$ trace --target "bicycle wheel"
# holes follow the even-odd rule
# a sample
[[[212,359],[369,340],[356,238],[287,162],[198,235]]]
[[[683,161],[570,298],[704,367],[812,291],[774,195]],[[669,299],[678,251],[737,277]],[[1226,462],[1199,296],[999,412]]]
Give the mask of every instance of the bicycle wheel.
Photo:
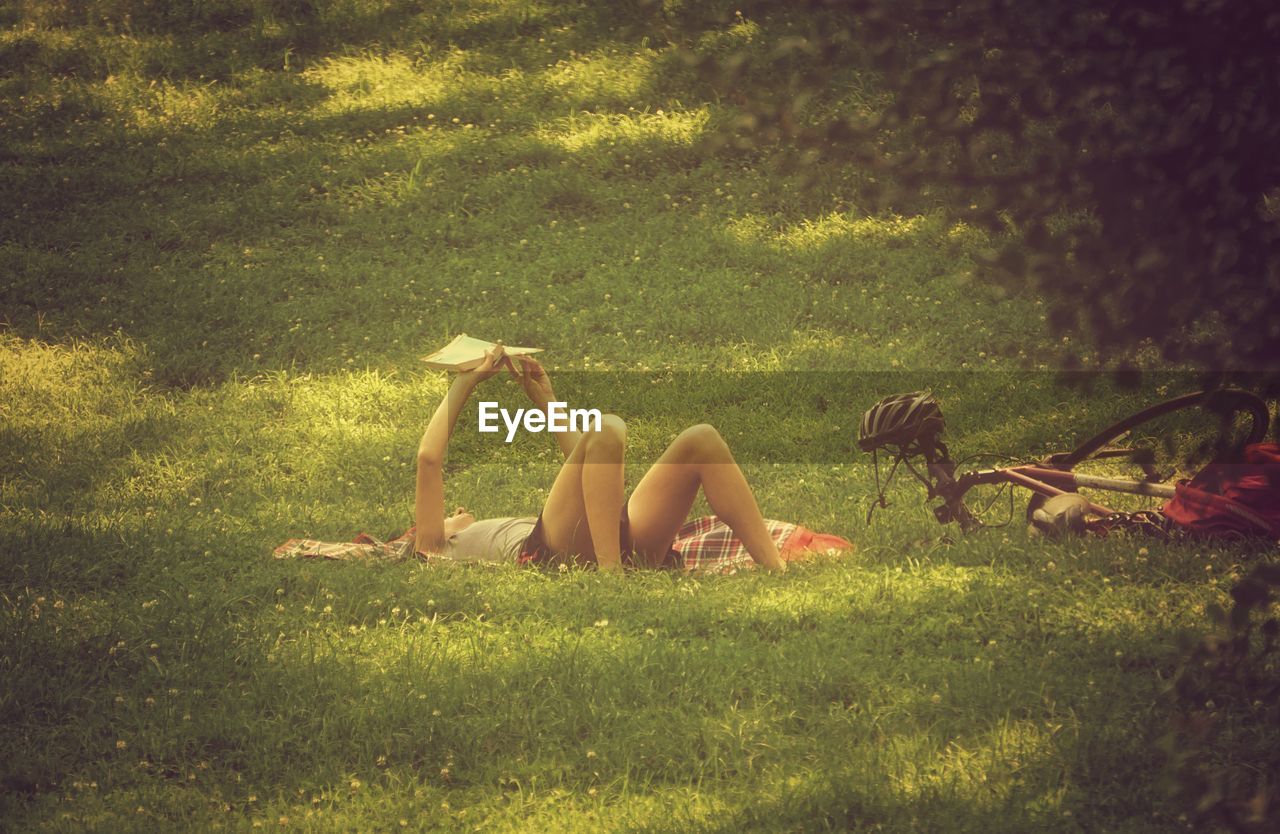
[[[1260,442],[1266,434],[1271,419],[1266,403],[1255,394],[1241,389],[1219,389],[1186,394],[1146,408],[1109,426],[1084,442],[1071,452],[1052,456],[1045,462],[1069,471],[1082,462],[1104,452],[1109,444],[1143,425],[1182,410],[1200,408],[1220,417],[1220,432],[1215,446],[1220,450]],[[1233,436],[1232,429],[1237,417],[1241,412],[1252,418],[1248,432],[1242,436]]]
[[[1187,466],[1197,457],[1200,465],[1229,451],[1263,439],[1271,422],[1266,402],[1250,392],[1239,389],[1219,389],[1188,394],[1150,406],[1108,426],[1069,452],[1048,456],[1042,464],[1064,471],[1072,471],[1082,464],[1096,461],[1107,471],[1110,461],[1139,466],[1148,482],[1165,482],[1175,472],[1189,473],[1199,466]],[[1128,511],[1147,508],[1140,499],[1112,496],[1102,502],[1114,506],[1111,499],[1122,501],[1116,509]],[[1033,496],[1027,506],[1028,521],[1047,500],[1042,496]],[[1131,448],[1113,448],[1109,445],[1128,434],[1134,443]],[[1139,430],[1145,425],[1148,431],[1145,437]],[[1123,473],[1105,471],[1112,476]],[[1247,417],[1247,430],[1242,424]]]

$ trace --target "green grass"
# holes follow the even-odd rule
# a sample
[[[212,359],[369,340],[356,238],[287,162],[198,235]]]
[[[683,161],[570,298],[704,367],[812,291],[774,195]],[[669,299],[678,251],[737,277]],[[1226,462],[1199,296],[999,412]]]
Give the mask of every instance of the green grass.
[[[750,830],[1163,831],[1182,827],[1160,784],[1161,692],[1178,659],[1177,643],[1254,555],[1245,550],[1124,540],[1055,543],[1027,538],[1018,525],[963,538],[932,523],[915,487],[899,479],[871,528],[862,521],[875,489],[869,459],[853,450],[856,419],[879,396],[929,385],[943,397],[955,452],[1025,455],[1064,446],[1188,379],[1150,377],[1144,391],[1066,388],[1055,376],[1062,349],[1046,336],[1040,302],[974,280],[986,233],[946,222],[940,197],[909,210],[868,212],[865,172],[834,165],[817,173],[825,189],[759,155],[726,150],[707,139],[729,113],[674,56],[678,37],[648,39],[602,3],[325,3],[310,24],[232,0],[199,8],[258,9],[231,26],[104,25],[54,4],[4,5],[0,105],[5,206],[0,238],[0,686],[0,819],[11,829],[104,831],[223,828],[736,831]],[[853,537],[856,555],[800,566],[785,577],[553,574],[525,570],[275,562],[269,551],[285,538],[394,533],[409,523],[415,443],[446,382],[417,359],[458,332],[542,345],[562,395],[627,417],[636,476],[683,425],[710,419],[740,452],[767,514]],[[447,499],[489,516],[536,511],[557,458],[547,438],[521,438],[509,448],[469,431],[467,412],[451,453]],[[771,24],[729,22],[700,41],[709,50],[753,42]]]

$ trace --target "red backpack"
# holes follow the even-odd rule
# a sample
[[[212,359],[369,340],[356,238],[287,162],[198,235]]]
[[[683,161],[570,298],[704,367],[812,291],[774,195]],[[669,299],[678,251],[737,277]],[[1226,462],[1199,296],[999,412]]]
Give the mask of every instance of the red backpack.
[[[1181,481],[1176,486],[1176,494],[1163,505],[1162,512],[1172,522],[1190,533],[1209,536],[1265,536],[1280,541],[1280,445],[1272,443],[1246,445],[1242,463],[1212,463],[1188,481]]]

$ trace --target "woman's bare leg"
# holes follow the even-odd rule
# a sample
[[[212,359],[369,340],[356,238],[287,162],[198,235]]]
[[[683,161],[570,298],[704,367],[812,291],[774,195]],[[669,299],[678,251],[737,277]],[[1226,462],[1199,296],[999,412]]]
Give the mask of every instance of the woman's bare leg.
[[[597,564],[602,569],[617,570],[621,568],[620,520],[624,501],[624,482],[625,426],[620,418],[611,415],[602,422],[601,431],[586,434],[585,460],[582,466],[581,485],[592,546]]]
[[[543,527],[546,544],[555,554],[581,556],[584,563],[593,559],[603,569],[621,568],[620,520],[624,497],[625,423],[615,415],[607,415],[602,419],[600,432],[584,433],[558,474],[542,511]]]
[[[638,556],[648,564],[658,564],[666,554],[676,533],[686,520],[700,487],[712,509],[737,535],[757,563],[771,570],[785,570],[786,566],[764,522],[753,493],[724,440],[713,426],[702,424],[687,429],[673,441],[636,487],[628,503],[632,539]]]

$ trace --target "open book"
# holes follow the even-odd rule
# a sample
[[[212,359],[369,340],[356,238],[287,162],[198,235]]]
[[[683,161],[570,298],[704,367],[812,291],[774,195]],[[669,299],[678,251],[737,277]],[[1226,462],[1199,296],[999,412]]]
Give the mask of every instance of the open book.
[[[457,336],[448,345],[422,358],[429,368],[441,370],[460,372],[472,370],[482,363],[486,353],[494,347],[496,343],[470,337],[464,333]],[[541,352],[540,348],[504,346],[504,353],[508,356],[526,355]]]

